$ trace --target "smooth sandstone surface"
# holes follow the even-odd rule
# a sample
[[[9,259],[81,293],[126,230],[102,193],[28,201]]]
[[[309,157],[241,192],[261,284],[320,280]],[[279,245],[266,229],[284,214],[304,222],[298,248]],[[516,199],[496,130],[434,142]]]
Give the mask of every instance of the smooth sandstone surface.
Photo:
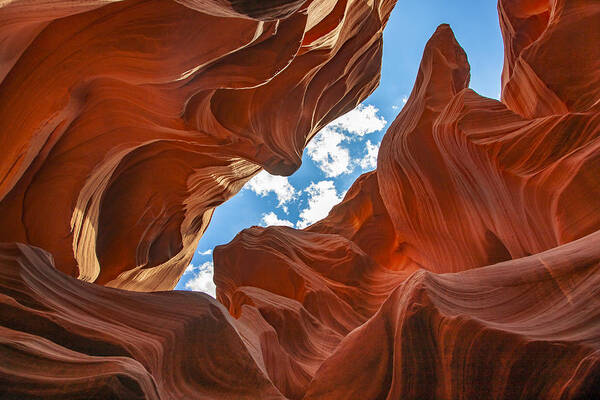
[[[0,7],[6,75],[0,86],[0,140],[3,147],[0,213],[0,255],[0,398],[241,399],[592,399],[600,394],[600,51],[600,8],[597,0],[499,0],[498,11],[505,44],[502,101],[482,97],[468,88],[471,67],[449,26],[441,25],[427,43],[412,95],[381,141],[377,170],[361,176],[327,217],[301,231],[285,227],[250,227],[213,252],[218,301],[199,293],[152,290],[171,288],[181,274],[214,209],[261,168],[287,175],[297,168],[304,144],[325,124],[363,99],[378,82],[382,29],[393,4],[385,2],[203,2],[41,2],[14,1]],[[217,27],[224,33],[207,41],[206,35]]]
[[[394,1],[324,0],[305,3],[296,1],[209,1],[130,0],[111,2],[32,2],[23,0],[4,3],[0,9],[0,37],[3,72],[0,78],[0,145],[3,155],[0,166],[0,241],[27,243],[51,251],[59,270],[86,281],[133,290],[171,290],[183,272],[211,218],[214,208],[235,194],[262,167],[273,173],[289,175],[300,166],[303,148],[322,126],[358,105],[378,85],[382,46],[382,31]]]

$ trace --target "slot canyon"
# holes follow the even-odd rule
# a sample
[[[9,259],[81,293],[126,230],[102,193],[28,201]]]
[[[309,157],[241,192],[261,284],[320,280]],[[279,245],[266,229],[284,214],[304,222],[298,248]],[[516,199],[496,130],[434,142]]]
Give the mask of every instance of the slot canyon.
[[[470,88],[470,62],[449,24],[439,25],[425,46],[412,91],[382,139],[375,170],[360,175],[326,217],[301,229],[287,226],[250,226],[213,251],[216,298],[200,292],[173,290],[191,262],[216,208],[237,194],[260,171],[287,177],[300,168],[305,147],[328,124],[359,106],[380,84],[384,29],[394,8],[402,10],[402,0],[195,0],[0,0],[0,399],[282,399],[298,400],[461,399],[600,399],[600,2],[596,0],[498,0],[497,8],[504,49],[500,100],[485,97]]]

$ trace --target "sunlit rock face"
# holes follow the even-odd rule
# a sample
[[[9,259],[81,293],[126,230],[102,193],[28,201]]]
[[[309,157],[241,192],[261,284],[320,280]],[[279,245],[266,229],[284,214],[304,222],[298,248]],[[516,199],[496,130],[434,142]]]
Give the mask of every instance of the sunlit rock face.
[[[230,1],[223,0],[78,2],[66,1],[32,2],[16,0],[0,6],[0,146],[3,155],[0,165],[0,241],[29,243],[51,252],[59,270],[85,281],[134,290],[172,290],[192,256],[198,241],[208,224],[215,207],[236,193],[262,167],[274,174],[292,174],[300,165],[303,148],[321,127],[354,107],[376,88],[379,80],[383,30],[394,1]]]
[[[287,227],[249,228],[213,251],[218,302],[201,293],[163,292],[141,293],[97,285],[85,281],[140,290],[172,287],[215,208],[261,168],[288,174],[298,165],[302,148],[320,127],[364,98],[377,85],[382,29],[392,5],[386,3],[208,2],[41,3],[29,14],[22,13],[32,4],[15,1],[3,7],[7,22],[3,67],[7,72],[0,87],[1,138],[4,147],[0,237],[9,243],[0,245],[0,398],[241,399],[592,399],[600,392],[600,52],[600,9],[596,1],[525,1],[501,0],[498,9],[505,42],[502,101],[484,98],[468,88],[470,72],[467,56],[446,24],[439,27],[426,46],[412,94],[381,142],[377,170],[360,177],[326,218],[300,231]],[[206,40],[207,32],[223,32]]]

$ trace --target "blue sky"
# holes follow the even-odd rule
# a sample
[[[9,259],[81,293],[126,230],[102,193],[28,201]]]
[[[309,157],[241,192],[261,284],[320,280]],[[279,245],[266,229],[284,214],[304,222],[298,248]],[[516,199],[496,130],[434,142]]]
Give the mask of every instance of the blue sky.
[[[439,24],[450,23],[457,39],[467,53],[471,67],[471,88],[484,96],[498,98],[500,91],[500,77],[503,60],[503,50],[495,0],[399,0],[384,31],[384,45],[381,83],[376,91],[357,108],[324,128],[313,140],[304,152],[302,167],[290,177],[276,177],[262,172],[252,180],[234,197],[216,209],[209,227],[200,241],[194,258],[175,289],[204,291],[214,296],[212,249],[218,245],[228,243],[239,231],[254,225],[287,225],[301,228],[326,216],[330,208],[339,202],[347,190],[360,174],[374,169],[378,147],[385,131],[401,109],[413,86],[424,46]]]

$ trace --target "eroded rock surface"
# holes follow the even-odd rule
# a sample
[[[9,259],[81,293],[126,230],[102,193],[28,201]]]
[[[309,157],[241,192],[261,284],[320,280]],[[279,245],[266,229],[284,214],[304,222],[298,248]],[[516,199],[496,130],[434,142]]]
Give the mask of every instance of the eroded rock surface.
[[[377,170],[361,176],[327,218],[301,231],[286,227],[248,228],[214,252],[218,302],[203,294],[183,292],[139,293],[82,282],[87,281],[142,290],[171,287],[189,260],[185,255],[207,224],[213,208],[235,191],[262,166],[273,172],[289,173],[297,167],[303,146],[321,126],[366,96],[377,82],[381,30],[392,5],[357,2],[279,3],[260,6],[210,1],[177,4],[164,2],[66,3],[23,19],[18,12],[4,14],[24,33],[2,43],[12,49],[1,65],[9,69],[0,89],[20,88],[12,102],[0,96],[0,112],[24,117],[0,120],[9,150],[3,168],[0,239],[13,242],[0,246],[0,296],[1,328],[0,398],[324,399],[589,399],[600,394],[600,46],[600,9],[596,0],[500,1],[498,9],[505,42],[502,101],[485,98],[468,88],[470,72],[467,56],[446,24],[439,27],[426,46],[414,90],[382,141]],[[148,29],[160,21],[149,4],[164,8],[162,22],[192,42],[195,22],[227,19],[232,25],[214,42],[215,54],[191,52],[190,41],[171,41]],[[31,88],[52,88],[56,96],[31,98]],[[133,49],[149,59],[139,67],[127,54]],[[96,24],[111,26],[110,35],[94,36]],[[110,42],[120,32],[132,35],[127,41]],[[29,3],[16,1],[5,7],[26,7]],[[266,112],[277,106],[281,114]]]
[[[236,193],[262,167],[275,174],[290,174],[300,166],[303,148],[321,127],[354,107],[376,88],[379,80],[383,28],[394,2],[385,0],[368,3],[360,0],[288,1],[212,1],[129,0],[112,2],[33,2],[16,0],[0,6],[0,41],[2,48],[0,92],[0,145],[3,155],[0,165],[0,241],[27,243],[51,251],[59,270],[86,281],[134,290],[172,290],[190,260],[198,241],[210,221],[214,208]]]
[[[572,23],[577,14],[585,21],[600,21],[599,8],[592,2],[541,2],[537,5],[507,1],[499,4],[507,52],[502,101],[482,97],[468,88],[470,69],[466,55],[448,25],[441,25],[426,46],[413,92],[381,143],[377,171],[361,176],[341,203],[326,218],[301,232],[285,227],[251,228],[214,252],[218,298],[241,320],[261,309],[265,296],[273,300],[266,320],[278,334],[278,345],[289,346],[282,319],[293,322],[308,313],[324,325],[355,327],[338,342],[334,352],[319,344],[321,336],[312,336],[315,357],[325,358],[302,393],[304,399],[355,399],[592,398],[600,392],[600,326],[597,321],[599,300],[600,156],[600,107],[597,82],[600,48],[573,49],[573,62],[567,62],[568,49],[558,61],[556,32],[573,37],[598,35],[600,24]],[[275,323],[270,322],[280,295],[301,304],[301,309],[291,316],[281,308]],[[533,37],[530,24],[539,23],[539,14],[545,15],[545,27]],[[579,86],[580,96],[566,97],[578,89],[579,73],[588,74],[588,85]],[[311,338],[305,330],[298,330],[302,343]],[[536,16],[527,23],[524,9]],[[323,312],[324,304],[334,305],[332,312]],[[533,87],[524,86],[524,81],[536,83]]]

